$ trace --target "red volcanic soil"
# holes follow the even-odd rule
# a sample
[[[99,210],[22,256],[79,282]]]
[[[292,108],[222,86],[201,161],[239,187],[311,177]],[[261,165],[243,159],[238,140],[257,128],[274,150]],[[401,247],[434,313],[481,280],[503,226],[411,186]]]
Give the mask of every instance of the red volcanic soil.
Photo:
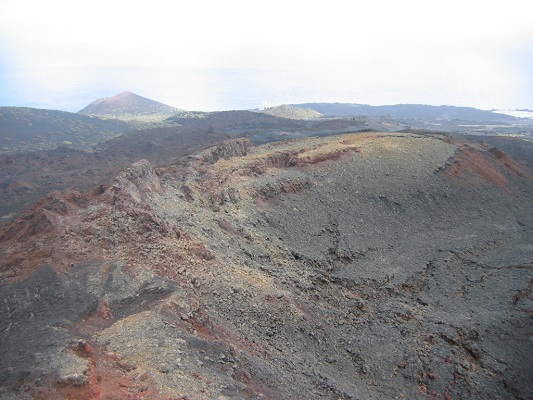
[[[89,360],[90,364],[87,383],[80,385],[65,383],[57,383],[33,389],[34,400],[60,399],[87,400],[97,399],[108,400],[155,399],[161,399],[156,390],[151,386],[148,374],[139,374],[136,378],[127,372],[132,372],[132,366],[121,361],[119,356],[100,347],[93,347],[83,339],[72,345],[73,351],[82,358]]]
[[[475,147],[471,145],[458,143],[459,147],[459,154],[443,172],[445,176],[452,178],[461,178],[465,184],[474,185],[484,183],[492,184],[509,193],[513,190],[510,178],[515,177],[522,177],[533,181],[533,175],[528,169],[521,165],[497,148],[479,145]],[[458,141],[448,140],[453,143]]]

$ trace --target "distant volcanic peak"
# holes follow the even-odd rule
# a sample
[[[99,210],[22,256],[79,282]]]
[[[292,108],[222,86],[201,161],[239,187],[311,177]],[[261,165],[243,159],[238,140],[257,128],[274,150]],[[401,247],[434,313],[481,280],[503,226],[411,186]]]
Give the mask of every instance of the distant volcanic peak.
[[[124,91],[112,97],[99,99],[93,102],[83,109],[78,112],[81,114],[86,114],[124,119],[136,119],[150,117],[168,117],[182,111],[182,110],[164,104],[138,95],[128,91]]]

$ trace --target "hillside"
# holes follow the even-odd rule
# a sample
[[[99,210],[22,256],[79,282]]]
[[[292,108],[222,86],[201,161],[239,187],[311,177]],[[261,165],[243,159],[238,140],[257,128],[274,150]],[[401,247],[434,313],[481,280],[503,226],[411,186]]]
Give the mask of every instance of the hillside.
[[[479,142],[436,134],[386,133],[381,132],[307,138],[256,146],[248,139],[233,139],[157,168],[142,159],[88,192],[53,192],[0,230],[0,325],[3,329],[0,345],[0,397],[8,399],[249,399],[442,399],[533,398],[533,354],[531,237],[533,232],[533,172],[502,151]]]
[[[127,91],[121,93],[112,97],[99,99],[93,102],[86,107],[79,111],[79,114],[89,115],[93,115],[101,117],[112,118],[124,120],[159,121],[183,111],[167,105],[135,94]]]
[[[470,107],[442,106],[435,106],[419,104],[405,104],[373,106],[362,104],[338,103],[306,103],[302,104],[291,104],[291,106],[312,109],[327,116],[369,116],[380,117],[389,116],[393,118],[430,120],[453,120],[476,121],[516,121],[515,117],[491,111],[482,110]]]
[[[355,120],[299,121],[274,117],[266,114],[246,111],[227,111],[225,112],[194,112],[180,113],[149,129],[137,129],[100,143],[89,151],[81,151],[68,147],[62,147],[57,149],[27,153],[0,155],[0,196],[4,199],[0,204],[0,225],[12,219],[43,196],[54,190],[74,189],[84,190],[106,181],[121,169],[143,158],[156,165],[170,163],[181,157],[195,153],[208,146],[230,138],[249,137],[256,143],[265,143],[290,138],[331,134],[369,128]]]
[[[133,127],[126,122],[113,120],[103,120],[95,117],[54,110],[48,110],[20,107],[0,107],[0,153],[12,153],[26,151],[49,150],[54,149],[59,146],[66,146],[78,149],[88,149],[99,142],[110,138],[122,132],[132,131]]]
[[[312,119],[321,118],[322,114],[310,108],[302,108],[286,105],[281,105],[279,106],[271,107],[263,109],[261,112],[271,115],[283,118],[296,119]]]
[[[50,150],[36,150],[31,153],[10,154],[21,150],[14,145],[10,153],[0,154],[0,196],[4,199],[0,204],[0,225],[10,220],[51,191],[71,188],[83,191],[107,180],[122,168],[143,158],[156,165],[165,164],[226,139],[248,137],[257,145],[287,139],[295,139],[311,136],[327,136],[341,133],[361,131],[380,131],[431,132],[437,129],[441,131],[498,135],[503,134],[530,137],[533,131],[531,126],[512,124],[505,128],[499,124],[495,126],[483,126],[473,123],[469,127],[459,122],[437,125],[424,121],[406,121],[389,118],[370,117],[300,120],[281,118],[258,112],[242,111],[207,112],[181,112],[156,123],[136,122],[131,126],[116,120],[104,120],[76,114],[45,110],[45,115],[51,114],[52,128],[56,133],[50,136],[60,140],[67,136],[56,135],[61,126],[69,127],[69,118],[87,120],[94,124],[101,123],[111,129],[124,127],[129,130],[123,134],[94,126],[83,136],[75,129],[75,137],[83,140],[67,143],[61,142],[58,149],[49,143]],[[485,136],[481,139],[501,143],[504,149],[529,165],[527,142],[509,137]],[[18,115],[16,120],[19,127],[36,132],[42,131],[41,119],[22,118]],[[90,147],[84,147],[91,140],[97,141],[98,135],[111,138]],[[29,116],[39,115],[41,110],[29,109],[14,109],[20,114],[24,110]],[[26,143],[22,149],[29,148]]]

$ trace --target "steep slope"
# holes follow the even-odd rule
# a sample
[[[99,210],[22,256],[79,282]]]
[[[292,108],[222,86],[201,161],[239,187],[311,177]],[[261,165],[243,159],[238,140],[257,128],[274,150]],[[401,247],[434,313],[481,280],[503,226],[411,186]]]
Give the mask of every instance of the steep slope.
[[[135,94],[127,91],[121,93],[112,97],[99,99],[93,102],[83,109],[79,111],[79,114],[94,115],[102,117],[113,118],[125,120],[134,120],[151,121],[162,120],[166,118],[182,111],[182,110],[164,104]]]
[[[110,138],[122,132],[132,131],[133,127],[124,121],[104,120],[94,117],[54,110],[48,110],[20,107],[0,107],[0,153],[13,153],[25,151],[50,150],[60,146],[67,146],[77,149],[88,149],[99,142]]]
[[[0,234],[0,325],[3,329],[0,347],[0,394],[7,399],[44,398],[251,399],[325,399],[442,398],[446,399],[529,398],[533,396],[532,282],[533,174],[504,153],[482,144],[436,135],[365,133],[282,142],[256,147],[247,139],[235,139],[210,148],[193,157],[155,169],[144,159],[89,193],[55,193],[3,228]]]

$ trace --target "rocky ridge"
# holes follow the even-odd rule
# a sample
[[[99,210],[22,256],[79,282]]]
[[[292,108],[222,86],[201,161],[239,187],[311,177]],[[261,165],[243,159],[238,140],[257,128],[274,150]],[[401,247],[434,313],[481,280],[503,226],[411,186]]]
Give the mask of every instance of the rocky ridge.
[[[532,172],[499,150],[482,144],[443,136],[389,133],[360,133],[321,138],[310,138],[255,146],[247,139],[234,139],[177,162],[156,168],[144,159],[88,193],[54,192],[0,231],[0,297],[2,337],[0,348],[0,393],[4,398],[211,399],[323,399],[442,398],[447,399],[532,398],[532,254]]]

